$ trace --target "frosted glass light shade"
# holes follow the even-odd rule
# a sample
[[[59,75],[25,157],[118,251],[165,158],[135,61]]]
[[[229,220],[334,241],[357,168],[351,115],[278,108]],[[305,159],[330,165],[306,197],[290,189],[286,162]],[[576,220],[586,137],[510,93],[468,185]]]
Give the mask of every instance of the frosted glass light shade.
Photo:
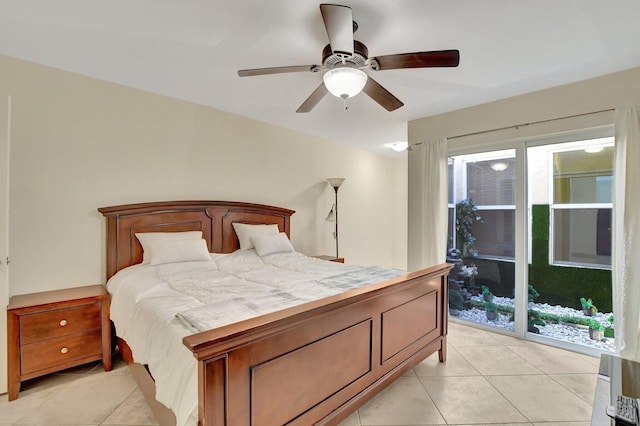
[[[588,147],[584,149],[585,152],[590,153],[597,153],[602,151],[604,147],[600,146],[595,146],[593,147]]]
[[[325,219],[326,221],[330,222],[334,222],[336,221],[335,208],[335,204],[330,211]]]
[[[507,169],[508,168],[508,164],[504,162],[495,162],[490,164],[491,169],[492,169],[495,171],[503,171]]]
[[[344,182],[345,178],[329,178],[325,180],[334,188],[339,188],[342,184]]]
[[[404,141],[396,141],[398,142],[393,142],[385,144],[384,146],[398,152],[406,151],[408,148],[408,142]]]
[[[362,91],[367,81],[367,75],[362,71],[358,69],[346,67],[330,69],[323,76],[324,83],[328,91],[336,97],[344,98],[353,97]]]

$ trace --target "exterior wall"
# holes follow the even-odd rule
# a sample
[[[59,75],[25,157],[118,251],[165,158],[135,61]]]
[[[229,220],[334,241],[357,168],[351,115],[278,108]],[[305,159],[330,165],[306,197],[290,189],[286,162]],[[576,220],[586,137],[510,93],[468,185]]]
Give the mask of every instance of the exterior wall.
[[[298,251],[311,255],[334,253],[333,224],[324,220],[333,202],[333,191],[324,180],[330,177],[347,178],[339,192],[340,216],[340,255],[346,257],[347,263],[406,268],[407,160],[386,157],[206,107],[6,57],[0,56],[0,91],[12,95],[12,135],[10,201],[10,247],[11,251],[10,294],[14,295],[105,282],[105,221],[96,209],[103,206],[150,201],[189,199],[236,200],[274,205],[297,210],[292,219],[292,242]]]

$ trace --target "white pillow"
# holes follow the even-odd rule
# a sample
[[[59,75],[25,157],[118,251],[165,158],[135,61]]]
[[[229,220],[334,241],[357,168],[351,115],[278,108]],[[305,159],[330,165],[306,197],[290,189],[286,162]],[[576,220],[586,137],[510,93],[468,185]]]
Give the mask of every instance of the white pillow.
[[[251,236],[259,234],[276,234],[280,232],[277,224],[255,224],[235,223],[234,221],[233,226],[239,241],[240,250],[248,250],[254,248],[253,242],[251,240]]]
[[[150,264],[155,265],[180,262],[193,261],[207,261],[211,260],[205,239],[189,239],[187,240],[162,240],[157,242],[150,256]]]
[[[202,239],[202,231],[186,231],[184,232],[160,232],[136,233],[135,235],[141,244],[143,249],[143,258],[142,263],[146,264],[150,263],[150,259],[155,247],[159,241],[176,240],[197,240]]]
[[[273,234],[257,234],[252,236],[251,239],[259,256],[263,256],[274,253],[283,252],[290,252],[295,251],[286,234],[286,233]]]

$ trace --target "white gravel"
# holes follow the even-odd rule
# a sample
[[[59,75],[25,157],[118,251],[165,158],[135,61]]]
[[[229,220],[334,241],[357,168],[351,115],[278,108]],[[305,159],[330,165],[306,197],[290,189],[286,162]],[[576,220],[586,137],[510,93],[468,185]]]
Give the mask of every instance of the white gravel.
[[[609,351],[614,351],[615,347],[615,342],[613,338],[605,338],[601,341],[597,341],[590,338],[588,328],[584,326],[579,326],[571,324],[548,324],[545,326],[536,326],[540,331],[540,335],[586,346]],[[512,331],[514,330],[514,322],[509,320],[510,315],[500,314],[496,321],[491,321],[487,320],[485,311],[477,308],[471,308],[473,309],[461,310],[458,318],[499,328]],[[549,313],[562,316],[585,317],[581,310],[577,310],[570,308],[557,305],[553,306],[546,304],[530,303],[529,307],[540,312]],[[611,327],[612,325],[609,320],[611,313],[603,313],[599,312],[590,318],[598,320],[604,327]],[[494,303],[504,306],[514,306],[513,299],[500,297],[494,297]],[[472,300],[482,301],[482,296],[473,296]]]

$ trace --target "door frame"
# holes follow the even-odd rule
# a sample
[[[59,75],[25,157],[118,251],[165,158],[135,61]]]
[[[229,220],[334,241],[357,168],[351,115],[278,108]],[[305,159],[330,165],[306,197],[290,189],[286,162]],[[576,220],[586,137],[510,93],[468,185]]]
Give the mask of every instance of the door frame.
[[[11,96],[4,94],[0,94],[0,151],[4,155],[0,155],[0,261],[0,304],[1,308],[0,323],[0,394],[7,392],[8,369],[7,364],[7,318],[6,309],[8,305],[10,292],[9,283],[9,192],[10,164]]]

